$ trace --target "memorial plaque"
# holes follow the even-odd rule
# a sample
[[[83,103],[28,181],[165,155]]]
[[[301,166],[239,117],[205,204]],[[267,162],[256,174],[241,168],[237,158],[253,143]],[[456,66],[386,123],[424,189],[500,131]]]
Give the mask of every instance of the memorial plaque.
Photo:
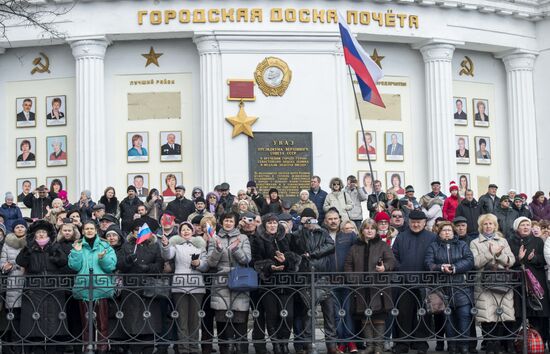
[[[298,200],[299,191],[303,189],[309,189],[313,169],[312,152],[312,132],[254,132],[254,138],[249,140],[249,171],[250,179],[256,181],[258,190],[267,198],[267,194],[270,188],[277,188],[280,196],[283,200],[288,200],[294,203]]]

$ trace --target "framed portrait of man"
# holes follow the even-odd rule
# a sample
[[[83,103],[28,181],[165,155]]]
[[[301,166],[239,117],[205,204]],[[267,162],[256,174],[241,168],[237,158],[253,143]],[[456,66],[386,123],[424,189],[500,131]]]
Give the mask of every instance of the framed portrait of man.
[[[129,186],[131,185],[135,187],[137,192],[137,196],[140,200],[144,201],[149,193],[149,173],[128,173],[127,176],[127,185]]]
[[[365,131],[365,135],[363,138],[362,131],[357,131],[357,160],[361,161],[368,160],[369,155],[372,162],[377,159],[377,152],[376,145],[377,147],[376,138],[376,131]],[[365,147],[365,139],[367,144]]]
[[[460,164],[467,164],[470,162],[469,137],[465,135],[455,135],[456,151],[456,162]]]
[[[36,97],[24,97],[22,98],[16,98],[16,127],[36,127]]]
[[[465,97],[453,97],[453,109],[454,113],[453,116],[455,125],[466,125],[468,124],[467,115],[467,101]]]
[[[372,173],[368,170],[360,170],[357,172],[358,184],[358,188],[362,188],[364,192],[368,195],[368,194],[372,194],[374,189],[374,181],[378,179],[377,176],[377,171],[373,171]]]
[[[385,131],[385,157],[386,161],[404,161],[404,137],[403,132],[389,132]]]
[[[487,99],[483,99],[473,98],[474,120],[474,126],[481,127],[489,127],[489,102]]]
[[[465,196],[466,190],[471,189],[472,189],[470,181],[470,174],[468,173],[459,173],[457,174],[457,178],[459,189],[459,194],[463,199]]]
[[[491,144],[490,137],[482,136],[475,136],[476,158],[476,164],[487,165],[491,164],[492,160],[492,148]]]
[[[179,184],[183,183],[183,172],[164,172],[160,174],[161,182],[161,194],[166,202],[174,200],[176,195],[175,192],[175,187]]]
[[[54,191],[55,185],[53,182],[59,182],[60,185],[62,189],[67,190],[68,188],[67,180],[67,176],[51,176],[46,178],[46,183],[45,185],[51,190],[49,191]]]
[[[36,137],[25,137],[23,138],[16,138],[16,167],[20,168],[31,167],[36,167]]]
[[[405,171],[386,171],[386,176],[387,190],[395,192],[400,197],[405,195],[405,188],[404,190],[405,182]]]
[[[57,96],[46,96],[46,108],[45,112],[47,112],[46,117],[46,126],[62,126],[67,124],[66,109],[66,95],[59,95]]]
[[[67,157],[67,136],[51,136],[46,138],[47,160],[47,166],[66,166],[68,158]]]
[[[165,162],[168,161],[182,161],[182,131],[161,131],[160,134],[160,143],[161,161]]]
[[[26,208],[27,207],[23,204],[23,200],[26,196],[34,191],[37,186],[37,178],[32,177],[30,178],[18,178],[16,181],[17,189],[17,202],[18,206],[22,208]]]
[[[127,135],[127,162],[147,162],[149,159],[149,153],[148,149],[149,143],[148,136],[148,132],[128,132]]]

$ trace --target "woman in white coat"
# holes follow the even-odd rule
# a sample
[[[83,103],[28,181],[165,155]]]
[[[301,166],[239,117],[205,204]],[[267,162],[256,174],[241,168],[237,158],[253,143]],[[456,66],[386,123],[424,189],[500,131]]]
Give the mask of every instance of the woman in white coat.
[[[348,192],[343,190],[344,187],[343,182],[339,177],[333,177],[330,182],[330,188],[332,192],[328,194],[326,198],[324,203],[323,208],[325,212],[332,208],[336,208],[341,217],[341,222],[349,220],[348,210],[349,211],[353,209],[353,203],[351,197]]]

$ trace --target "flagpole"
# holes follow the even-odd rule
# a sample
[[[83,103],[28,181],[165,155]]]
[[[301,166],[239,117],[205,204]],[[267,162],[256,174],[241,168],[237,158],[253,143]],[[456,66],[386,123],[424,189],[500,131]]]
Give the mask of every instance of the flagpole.
[[[354,98],[356,106],[357,113],[359,117],[362,136],[366,151],[369,168],[370,173],[372,181],[373,181],[372,194],[374,194],[376,198],[376,201],[378,204],[379,200],[378,194],[375,193],[374,186],[374,180],[375,182],[372,166],[371,160],[369,152],[369,147],[366,141],[365,132],[363,124],[363,120],[361,114],[359,104],[357,98],[355,86],[351,69],[349,65],[347,65],[350,79],[353,91]],[[367,202],[368,204],[368,199]]]

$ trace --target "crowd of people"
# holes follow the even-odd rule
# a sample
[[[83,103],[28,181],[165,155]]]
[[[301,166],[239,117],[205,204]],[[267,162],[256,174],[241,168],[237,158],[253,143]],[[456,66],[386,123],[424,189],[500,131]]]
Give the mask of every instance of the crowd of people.
[[[322,189],[319,176],[311,177],[311,189],[300,191],[295,204],[282,199],[274,187],[264,196],[252,180],[234,196],[226,182],[207,193],[195,186],[187,199],[185,186],[175,186],[175,199],[166,203],[157,189],[151,189],[145,201],[138,198],[135,186],[128,186],[125,199],[118,200],[115,189],[109,186],[96,204],[88,191],[83,191],[78,201],[71,205],[61,185],[41,186],[24,197],[23,202],[30,210],[30,218],[23,218],[12,193],[7,193],[0,209],[1,268],[4,282],[1,320],[11,313],[11,321],[0,320],[4,343],[15,343],[22,338],[39,343],[51,339],[80,338],[85,343],[89,338],[87,308],[93,299],[99,353],[114,352],[151,353],[165,353],[171,340],[179,340],[178,353],[213,353],[213,338],[218,337],[220,353],[248,353],[247,335],[250,329],[256,353],[267,353],[266,336],[270,339],[275,354],[290,353],[289,342],[297,353],[311,352],[311,304],[292,287],[277,287],[277,278],[303,272],[353,273],[432,272],[445,276],[451,286],[441,288],[451,314],[434,314],[429,322],[416,315],[426,295],[418,285],[402,293],[355,283],[357,292],[343,285],[318,294],[328,353],[358,352],[363,346],[366,354],[379,354],[387,350],[402,354],[416,348],[419,354],[427,353],[429,332],[438,332],[437,350],[444,350],[446,336],[449,354],[477,353],[476,326],[481,326],[486,354],[515,353],[510,341],[497,340],[520,328],[522,314],[520,293],[509,287],[460,286],[468,272],[529,270],[545,293],[539,305],[526,310],[530,324],[539,331],[545,343],[549,340],[549,310],[546,265],[550,260],[549,226],[550,206],[544,192],[536,192],[529,204],[526,195],[512,190],[498,198],[496,185],[490,184],[487,192],[476,201],[473,190],[467,190],[463,199],[456,184],[449,184],[449,197],[441,191],[441,182],[431,182],[431,191],[417,200],[413,186],[406,186],[403,197],[382,190],[380,181],[374,181],[372,193],[359,186],[355,176],[330,179],[330,193]],[[242,265],[255,268],[261,283],[276,285],[248,292],[231,289],[222,275]],[[54,292],[47,287],[48,276],[71,276],[72,293]],[[129,347],[108,345],[110,339],[131,338],[144,344]],[[34,347],[33,352],[60,352],[57,346]],[[144,225],[156,235],[139,241]],[[21,353],[22,346],[5,345],[3,349]],[[113,302],[124,316],[114,318]],[[25,282],[27,276],[40,276],[40,281]],[[399,310],[395,320],[390,312],[395,306]],[[235,347],[229,343],[233,340],[242,343]],[[249,329],[249,318],[253,317],[253,328]],[[214,280],[206,286],[207,276]],[[113,327],[113,320],[123,325]],[[142,290],[132,289],[137,283]],[[331,277],[320,279],[330,283]]]

